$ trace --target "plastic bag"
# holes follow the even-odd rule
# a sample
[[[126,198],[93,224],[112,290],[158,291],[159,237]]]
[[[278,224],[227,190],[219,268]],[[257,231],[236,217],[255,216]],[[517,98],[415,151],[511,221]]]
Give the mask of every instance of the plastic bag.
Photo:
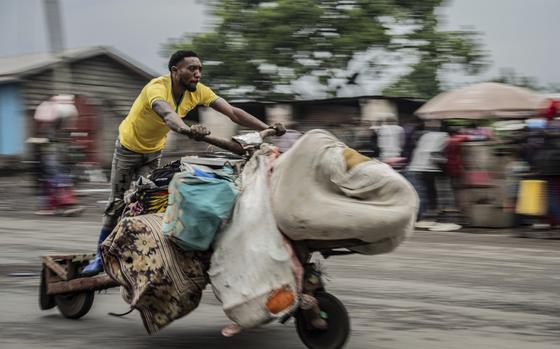
[[[542,216],[547,215],[547,183],[543,180],[521,180],[519,188],[518,199],[516,207],[516,213],[521,215]]]
[[[182,248],[186,250],[198,250],[203,251],[208,249],[213,241],[217,232],[221,229],[223,224],[229,217],[238,193],[232,181],[224,177],[198,176],[189,172],[180,172],[175,175],[169,186],[169,198],[162,230],[165,235]]]
[[[290,254],[284,245],[283,237],[278,230],[272,213],[268,183],[267,157],[263,155],[255,155],[247,164],[241,176],[241,193],[238,198],[230,223],[217,237],[209,271],[211,281],[216,297],[222,301],[225,314],[232,320],[244,328],[254,327],[284,315],[297,306],[297,291],[296,280],[291,268]],[[278,299],[284,305],[278,306]]]

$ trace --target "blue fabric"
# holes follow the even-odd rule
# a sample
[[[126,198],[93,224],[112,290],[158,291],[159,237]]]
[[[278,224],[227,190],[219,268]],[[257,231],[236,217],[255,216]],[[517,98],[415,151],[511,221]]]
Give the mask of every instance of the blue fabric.
[[[103,263],[100,252],[100,247],[104,240],[109,236],[113,229],[102,228],[99,235],[98,241],[97,252],[95,258],[91,260],[89,264],[83,268],[81,274],[85,276],[91,276],[96,275],[103,271]]]
[[[216,178],[216,175],[213,173],[206,172],[196,167],[194,167],[193,170],[193,174],[197,177],[212,178]]]
[[[82,276],[93,276],[98,274],[102,272],[103,270],[103,264],[102,259],[100,254],[98,253],[92,261],[85,267],[83,269],[81,273]]]
[[[102,228],[99,235],[98,242],[98,250],[99,248],[99,247],[105,240],[110,234],[112,231],[112,229]]]
[[[533,118],[531,119],[527,119],[526,122],[528,128],[533,129],[542,129],[546,128],[547,120],[543,118]]]
[[[182,172],[175,175],[169,186],[169,195],[168,204],[162,229],[164,234],[185,250],[207,250],[210,246],[223,223],[229,216],[235,203],[238,192],[231,180],[227,178],[219,177],[213,174],[215,178],[208,176],[200,176],[186,172]]]

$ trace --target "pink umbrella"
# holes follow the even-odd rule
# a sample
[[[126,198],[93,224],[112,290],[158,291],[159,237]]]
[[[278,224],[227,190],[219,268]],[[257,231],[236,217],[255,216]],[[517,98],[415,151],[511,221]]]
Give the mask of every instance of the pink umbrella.
[[[34,114],[34,119],[38,121],[45,122],[52,122],[60,118],[67,118],[72,117],[77,115],[78,113],[74,103],[74,95],[58,95],[52,97],[48,100],[41,103],[37,108]]]

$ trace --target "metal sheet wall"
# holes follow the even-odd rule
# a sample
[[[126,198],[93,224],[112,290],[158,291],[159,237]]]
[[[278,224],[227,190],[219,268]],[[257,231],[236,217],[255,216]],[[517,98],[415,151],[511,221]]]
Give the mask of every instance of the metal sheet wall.
[[[20,87],[16,84],[6,84],[4,85],[0,85],[0,155],[22,155],[24,151],[25,132],[24,129],[24,118],[23,114]]]

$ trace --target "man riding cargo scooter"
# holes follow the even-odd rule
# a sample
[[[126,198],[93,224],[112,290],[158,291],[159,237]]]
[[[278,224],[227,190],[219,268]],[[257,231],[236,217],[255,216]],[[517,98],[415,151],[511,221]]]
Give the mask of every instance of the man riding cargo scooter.
[[[275,129],[278,136],[286,133],[283,124],[268,125],[241,109],[232,106],[225,100],[217,95],[208,87],[200,83],[202,68],[201,61],[195,52],[180,50],[171,55],[168,66],[170,74],[153,79],[144,87],[133,104],[126,118],[121,122],[113,156],[111,174],[111,193],[104,215],[102,228],[99,235],[98,247],[113,230],[124,207],[123,195],[136,177],[146,175],[159,166],[162,150],[166,143],[167,133],[171,130],[195,139],[199,139],[210,133],[207,128],[201,125],[187,126],[182,119],[186,117],[187,113],[199,105],[210,107],[223,114],[239,125],[258,131],[270,128]],[[104,270],[99,252],[95,259],[83,269],[82,275],[94,275]]]

